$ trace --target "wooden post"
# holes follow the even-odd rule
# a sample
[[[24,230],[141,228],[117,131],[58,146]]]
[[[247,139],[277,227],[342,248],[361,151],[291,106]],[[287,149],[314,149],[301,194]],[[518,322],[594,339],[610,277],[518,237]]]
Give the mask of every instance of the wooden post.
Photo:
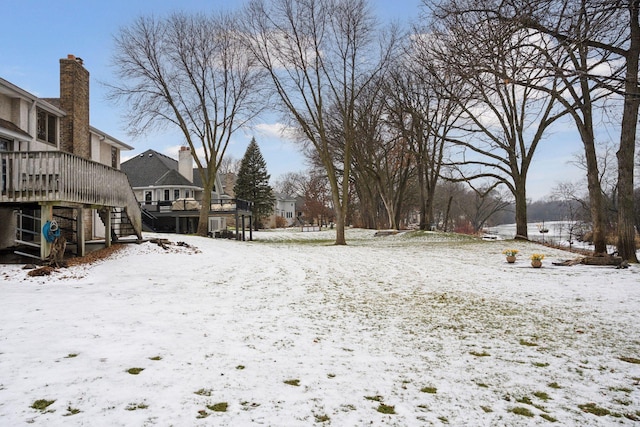
[[[105,220],[104,218],[105,228],[105,247],[110,247],[112,243],[112,226],[113,228],[111,213],[111,207],[103,207],[106,211]]]
[[[245,215],[242,215],[242,241],[245,241]]]
[[[252,241],[252,231],[253,227],[252,220],[252,215],[250,215],[249,218],[249,240]]]
[[[80,257],[85,256],[86,252],[85,241],[84,218],[84,209],[80,206],[77,210],[76,228],[77,238],[77,251],[76,255]]]
[[[53,205],[48,203],[41,203],[40,208],[40,227],[39,231],[40,241],[40,256],[41,260],[45,260],[49,256],[51,249],[51,243],[46,240],[43,234],[42,229],[47,221],[51,221],[53,218]]]

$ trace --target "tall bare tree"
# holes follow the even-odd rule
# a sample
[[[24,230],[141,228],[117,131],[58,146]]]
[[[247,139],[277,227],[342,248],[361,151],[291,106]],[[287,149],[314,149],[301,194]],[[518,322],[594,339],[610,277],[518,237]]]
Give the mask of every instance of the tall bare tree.
[[[246,33],[249,46],[260,63],[267,71],[285,112],[292,120],[316,151],[327,174],[331,190],[336,218],[336,245],[346,244],[345,229],[349,199],[349,182],[353,142],[356,137],[355,109],[357,100],[361,92],[370,85],[386,64],[390,49],[377,50],[378,35],[368,1],[362,0],[251,0],[246,11]],[[328,128],[328,117],[332,114],[338,114],[342,125],[340,138],[342,153],[337,157],[333,147],[333,139]]]
[[[255,65],[255,58],[248,54],[239,36],[236,14],[227,13],[210,16],[176,13],[165,18],[139,17],[130,25],[121,29],[115,38],[115,51],[112,62],[116,75],[115,83],[110,86],[110,97],[128,107],[127,121],[132,135],[140,135],[152,129],[175,128],[180,130],[194,157],[204,188],[197,234],[206,235],[211,198],[216,176],[232,134],[248,123],[261,109],[263,98],[259,91],[263,70]]]
[[[468,1],[452,0],[436,11],[437,20],[433,27],[439,43],[433,43],[433,56],[441,63],[446,64],[446,69],[464,82],[468,90],[466,96],[459,98],[463,116],[471,125],[460,126],[456,135],[447,138],[461,149],[460,155],[450,164],[458,171],[459,179],[467,181],[483,180],[482,187],[504,184],[514,196],[516,209],[516,238],[527,238],[527,200],[526,185],[528,172],[537,148],[549,127],[568,111],[556,108],[556,100],[537,88],[542,87],[557,92],[560,81],[539,68],[539,64],[546,59],[538,50],[529,46],[533,43],[531,32],[505,22],[491,20],[492,14],[477,9]],[[450,87],[443,82],[441,86],[446,89]],[[486,179],[494,184],[486,184]]]
[[[594,251],[598,253],[606,252],[603,222],[605,214],[601,188],[596,179],[598,175],[593,127],[593,100],[605,93],[619,93],[624,97],[622,112],[621,133],[618,154],[618,252],[627,260],[637,262],[635,243],[633,184],[633,166],[640,94],[638,83],[638,61],[640,50],[639,2],[634,0],[515,0],[490,7],[499,20],[508,20],[535,30],[555,41],[558,49],[564,51],[563,61],[548,69],[574,85],[565,93],[556,94],[560,102],[568,95],[572,101],[572,114],[582,139],[588,164],[588,186],[594,232]]]

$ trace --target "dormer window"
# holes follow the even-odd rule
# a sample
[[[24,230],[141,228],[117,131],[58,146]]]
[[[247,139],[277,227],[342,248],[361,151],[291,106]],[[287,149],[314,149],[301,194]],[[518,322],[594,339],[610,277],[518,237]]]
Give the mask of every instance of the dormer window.
[[[43,141],[53,144],[57,144],[57,128],[58,118],[55,116],[43,110],[39,109],[37,111],[37,139]]]

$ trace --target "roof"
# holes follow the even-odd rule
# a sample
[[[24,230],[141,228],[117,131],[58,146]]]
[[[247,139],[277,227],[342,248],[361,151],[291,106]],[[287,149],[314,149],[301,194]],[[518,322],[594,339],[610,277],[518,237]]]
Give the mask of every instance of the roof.
[[[170,185],[189,186],[200,186],[189,181],[178,172],[178,161],[171,158],[154,150],[150,149],[126,161],[121,164],[121,170],[127,175],[132,187],[136,188],[154,186],[166,186]]]
[[[13,137],[19,140],[30,140],[31,136],[26,132],[19,128],[18,126],[11,122],[0,118],[0,134],[6,134],[11,137]]]

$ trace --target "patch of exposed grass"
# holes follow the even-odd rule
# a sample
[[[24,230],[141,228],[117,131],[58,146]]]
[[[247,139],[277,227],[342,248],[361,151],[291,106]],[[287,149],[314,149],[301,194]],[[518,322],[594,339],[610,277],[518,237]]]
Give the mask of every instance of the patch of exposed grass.
[[[626,387],[610,387],[609,390],[613,391],[617,391],[629,394],[630,393],[634,390],[631,389]]]
[[[472,351],[471,350],[470,354],[477,357],[486,357],[491,355],[487,352],[483,350],[482,352]]]
[[[548,384],[548,387],[555,389],[560,389],[562,388],[557,382],[553,382]]]
[[[331,421],[330,420],[330,418],[328,415],[324,414],[320,415],[316,414],[314,416],[316,422],[322,423]]]
[[[584,412],[592,414],[597,416],[601,416],[610,415],[611,413],[610,411],[605,408],[600,407],[598,406],[594,403],[589,403],[585,404],[579,405],[577,406]]]
[[[153,356],[155,357],[150,357],[149,360],[155,361],[159,361],[162,360],[162,357],[160,356]]]
[[[385,414],[395,414],[395,406],[387,405],[381,402],[377,409],[378,412]]]
[[[125,409],[128,411],[134,411],[140,409],[146,409],[150,406],[144,403],[130,403]]]
[[[336,375],[332,373],[328,373],[330,374],[327,374],[327,377],[331,379],[336,377]]]
[[[529,404],[527,405],[532,405],[533,403],[531,400],[528,396],[523,396],[522,398],[516,399],[516,402],[520,403]]]
[[[435,387],[423,387],[420,391],[424,393],[435,394],[437,393],[437,388]]]
[[[75,408],[73,408],[69,405],[67,409],[67,413],[62,415],[64,416],[68,416],[75,415],[81,412],[79,409]]]
[[[246,401],[242,401],[241,403],[242,409],[246,411],[252,409],[259,407],[260,405],[259,403]]]
[[[548,367],[549,365],[549,363],[541,362],[533,362],[533,365],[536,367],[540,367],[540,368],[544,367]]]
[[[486,413],[490,413],[493,412],[493,409],[487,406],[480,406],[482,410]]]
[[[489,388],[489,386],[487,384],[483,383],[477,383],[475,384],[479,387],[485,388]]]
[[[214,412],[226,412],[228,407],[228,403],[226,402],[221,402],[211,405],[207,405],[208,409]]]
[[[519,340],[520,345],[527,346],[538,346],[538,344],[533,342],[532,342],[522,339]]]
[[[211,396],[211,391],[210,389],[206,389],[202,388],[198,390],[194,393],[194,394],[202,396]]]
[[[522,407],[515,407],[509,410],[509,412],[511,412],[517,415],[519,415],[529,417],[533,417],[534,415],[528,408]]]
[[[550,397],[546,392],[538,391],[533,393],[534,396],[544,401],[548,401],[550,398]]]
[[[49,406],[55,402],[55,400],[52,400],[41,399],[34,401],[33,404],[32,403],[31,408],[41,411],[45,411]]]
[[[540,414],[540,417],[552,423],[558,422],[556,421],[558,420],[550,415],[546,414]]]
[[[631,357],[619,357],[619,359],[625,362],[633,364],[640,364],[640,359]]]
[[[198,412],[198,416],[196,418],[200,419],[208,417],[210,414],[205,410],[199,410]]]
[[[240,365],[236,366],[236,369],[239,370],[244,370],[245,368],[245,366],[243,365]]]
[[[379,395],[374,395],[376,396],[365,396],[364,395],[365,399],[373,401],[382,402],[383,398],[383,397]]]
[[[64,357],[67,358],[74,358],[78,356],[78,354],[76,353],[71,353],[66,356]]]
[[[298,379],[288,379],[290,380],[285,380],[284,383],[293,386],[299,386],[300,384],[300,380]]]
[[[142,372],[145,368],[141,368],[135,367],[133,368],[131,368],[126,371],[127,372],[132,375],[137,375]]]

